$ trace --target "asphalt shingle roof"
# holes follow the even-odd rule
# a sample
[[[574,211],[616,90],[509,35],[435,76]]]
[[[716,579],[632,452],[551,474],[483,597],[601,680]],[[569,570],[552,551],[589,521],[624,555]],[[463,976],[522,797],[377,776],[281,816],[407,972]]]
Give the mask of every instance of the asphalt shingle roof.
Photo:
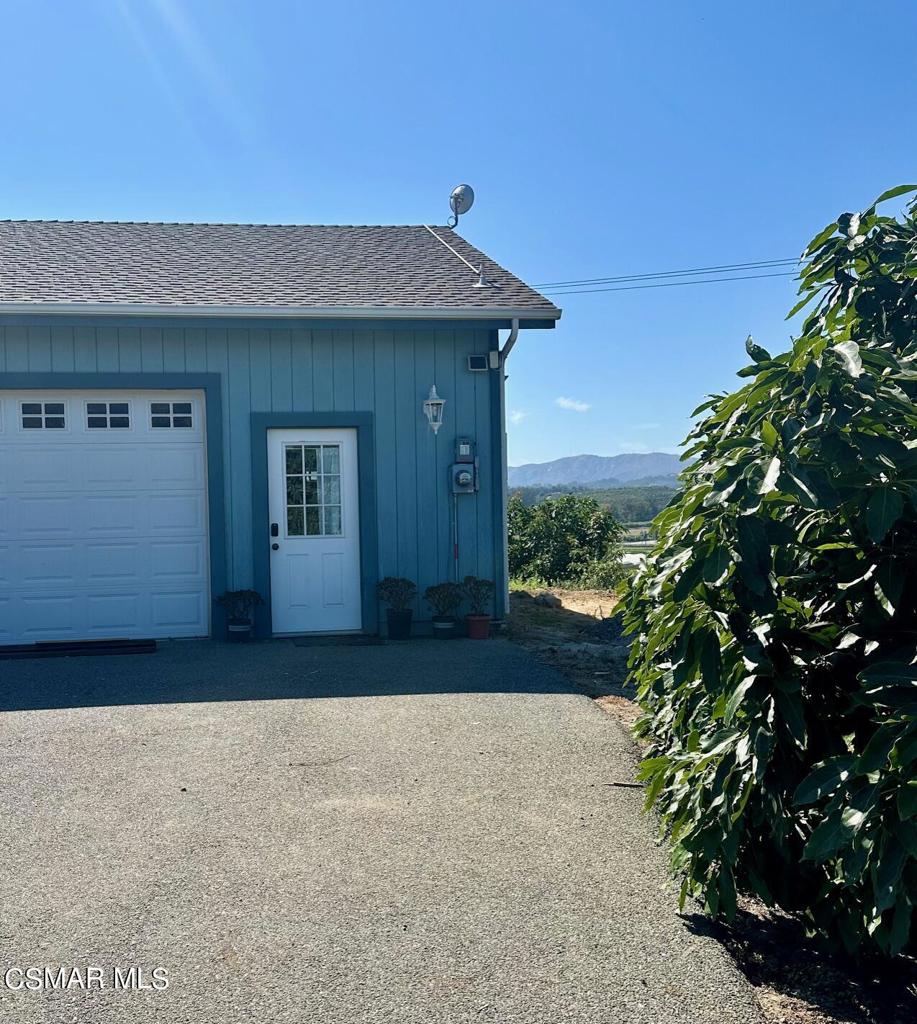
[[[336,226],[34,221],[0,221],[0,304],[54,304],[249,307],[285,309],[389,309],[459,311],[517,311],[536,318],[556,318],[560,311],[550,302],[448,228],[422,226]],[[474,287],[478,276],[437,238],[442,239],[477,268],[482,264],[488,287]]]

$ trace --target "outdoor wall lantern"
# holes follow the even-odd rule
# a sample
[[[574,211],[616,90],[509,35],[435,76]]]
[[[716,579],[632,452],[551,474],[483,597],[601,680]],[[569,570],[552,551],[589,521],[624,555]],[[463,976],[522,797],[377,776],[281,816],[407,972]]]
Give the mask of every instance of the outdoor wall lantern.
[[[443,412],[445,401],[438,396],[435,384],[431,386],[428,398],[423,403],[423,411],[432,429],[435,435],[443,422]]]

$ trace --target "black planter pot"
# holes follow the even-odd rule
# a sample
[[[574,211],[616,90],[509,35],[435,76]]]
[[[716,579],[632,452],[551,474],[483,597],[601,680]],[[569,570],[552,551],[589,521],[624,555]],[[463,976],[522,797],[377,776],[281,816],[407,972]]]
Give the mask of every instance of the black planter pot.
[[[227,622],[227,640],[231,643],[249,642],[252,630],[252,621],[248,619],[229,619]]]
[[[433,636],[442,639],[447,639],[455,636],[456,628],[456,621],[454,617],[450,616],[434,616],[432,620],[433,630]]]
[[[392,640],[406,640],[410,637],[412,619],[413,613],[413,609],[406,609],[402,610],[389,608],[387,612],[388,638]]]

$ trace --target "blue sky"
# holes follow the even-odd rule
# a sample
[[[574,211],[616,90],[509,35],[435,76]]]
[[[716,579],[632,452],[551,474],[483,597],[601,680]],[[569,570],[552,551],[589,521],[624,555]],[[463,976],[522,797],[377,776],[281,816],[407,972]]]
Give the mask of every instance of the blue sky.
[[[913,102],[917,92],[917,3],[889,0],[872,7],[822,0],[749,4],[730,2],[476,2],[239,2],[235,0],[6,0],[3,13],[4,53],[0,66],[0,217],[344,223],[443,223],[452,185],[472,182],[478,200],[460,229],[471,241],[531,283],[793,257],[837,212],[863,206],[885,188],[917,178]],[[732,386],[749,331],[765,346],[783,347],[792,328],[782,319],[795,294],[791,279],[774,279],[565,297],[558,330],[524,333],[509,363],[510,458],[515,464],[572,454],[674,449],[689,428],[689,413],[707,392]]]

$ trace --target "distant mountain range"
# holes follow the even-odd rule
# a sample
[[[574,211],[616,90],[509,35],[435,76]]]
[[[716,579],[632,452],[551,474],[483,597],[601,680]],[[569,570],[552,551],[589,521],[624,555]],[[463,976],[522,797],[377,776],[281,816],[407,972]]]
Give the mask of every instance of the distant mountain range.
[[[682,469],[678,455],[656,452],[643,454],[636,453],[605,457],[586,454],[562,458],[543,463],[533,463],[508,468],[508,482],[510,487],[579,485],[592,488],[661,484],[675,486],[677,473]]]

